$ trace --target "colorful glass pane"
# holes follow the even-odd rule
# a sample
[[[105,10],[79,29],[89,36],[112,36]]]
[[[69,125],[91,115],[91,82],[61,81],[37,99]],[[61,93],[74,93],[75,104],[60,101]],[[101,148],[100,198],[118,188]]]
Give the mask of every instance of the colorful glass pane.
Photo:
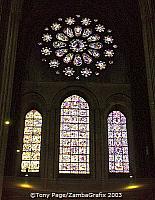
[[[89,164],[89,145],[90,147],[89,140],[89,106],[87,102],[81,97],[77,95],[72,95],[64,100],[61,106],[61,110],[60,131],[60,135],[59,168],[59,173],[72,174],[88,174],[90,173]]]
[[[74,78],[78,80],[86,78],[88,79],[94,76],[100,76],[104,71],[108,66],[114,63],[113,59],[115,51],[118,46],[114,43],[113,44],[114,40],[110,29],[106,29],[102,23],[99,23],[100,20],[96,19],[92,19],[78,15],[75,15],[75,17],[59,18],[50,26],[44,28],[41,39],[38,43],[40,47],[41,54],[41,58],[42,62],[47,63],[52,71],[58,76],[62,74],[70,78]],[[101,63],[103,63],[104,66],[101,66]],[[89,68],[86,68],[88,64]]]
[[[128,145],[127,136],[126,117],[119,111],[112,111],[108,116],[107,123],[108,121],[108,139],[109,157],[109,172],[112,173],[129,173],[129,164]]]
[[[27,167],[28,168],[28,172],[39,172],[40,162],[40,156],[41,138],[41,134],[42,118],[41,114],[37,111],[36,110],[32,110],[26,114],[25,119],[25,124],[23,141],[22,158],[21,166],[21,170],[22,172],[26,172]]]

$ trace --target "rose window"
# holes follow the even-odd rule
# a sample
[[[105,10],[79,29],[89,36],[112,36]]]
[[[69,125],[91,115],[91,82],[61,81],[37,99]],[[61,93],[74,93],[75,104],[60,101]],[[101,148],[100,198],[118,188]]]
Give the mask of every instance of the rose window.
[[[92,76],[97,76],[101,75],[108,66],[113,64],[113,59],[117,46],[114,42],[111,30],[104,27],[104,25],[99,23],[97,19],[82,18],[79,14],[74,17],[69,17],[65,19],[61,18],[58,19],[57,22],[52,23],[51,26],[45,28],[42,37],[42,41],[38,43],[41,48],[42,61],[47,63],[52,70],[57,75],[63,74],[69,77],[74,77],[75,79],[79,79],[83,77],[88,78]]]

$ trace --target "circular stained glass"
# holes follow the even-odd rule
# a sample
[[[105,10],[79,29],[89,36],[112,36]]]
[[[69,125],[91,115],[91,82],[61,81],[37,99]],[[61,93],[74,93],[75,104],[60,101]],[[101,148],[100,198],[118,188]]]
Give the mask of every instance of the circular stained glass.
[[[57,76],[62,74],[68,77],[68,78],[73,77],[78,80],[83,77],[88,78],[92,76],[100,76],[106,68],[114,63],[113,59],[117,46],[114,42],[111,29],[106,29],[104,25],[97,19],[84,18],[77,14],[75,17],[62,18],[58,18],[56,22],[45,28],[42,36],[42,40],[38,44],[41,48],[42,61],[47,63],[52,70]]]

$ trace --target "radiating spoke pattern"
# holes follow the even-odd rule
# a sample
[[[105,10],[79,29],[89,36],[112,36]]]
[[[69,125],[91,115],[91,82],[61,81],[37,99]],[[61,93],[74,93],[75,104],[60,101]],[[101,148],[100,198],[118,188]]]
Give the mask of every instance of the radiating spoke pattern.
[[[42,61],[47,63],[52,71],[55,72],[56,76],[63,75],[69,78],[74,78],[78,80],[82,78],[88,78],[93,76],[97,76],[101,75],[106,68],[114,63],[113,59],[116,49],[118,46],[114,43],[114,39],[112,35],[112,30],[106,29],[102,22],[100,24],[98,19],[91,19],[86,17],[82,17],[79,15],[73,16],[75,17],[59,18],[50,26],[45,28],[41,36],[41,40],[38,44],[41,48]],[[51,60],[56,60],[60,65],[55,65],[51,64]],[[104,68],[98,67],[98,63],[105,63]],[[83,73],[86,69],[89,70],[89,73]],[[74,73],[70,73],[71,68],[73,69]]]
[[[112,111],[109,115],[107,120],[108,124],[108,139],[109,157],[109,172],[112,173],[129,173],[129,165],[128,146],[127,130],[126,123],[126,117],[119,111]]]
[[[39,172],[40,164],[40,157],[41,139],[41,134],[42,118],[41,114],[36,110],[32,110],[26,114],[25,119],[25,123],[23,141],[22,157],[21,168],[21,172],[26,172],[26,169],[28,169],[28,172]]]
[[[89,107],[87,102],[81,97],[77,95],[72,95],[64,100],[61,106],[60,132],[60,139],[59,160],[59,173],[62,174],[88,174],[90,173],[89,164],[89,151],[90,146],[89,141]]]

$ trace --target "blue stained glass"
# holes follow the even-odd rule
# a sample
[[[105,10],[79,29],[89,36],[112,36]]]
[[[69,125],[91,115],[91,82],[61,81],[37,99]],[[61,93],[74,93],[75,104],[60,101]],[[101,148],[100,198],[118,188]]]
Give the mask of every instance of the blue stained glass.
[[[126,121],[126,117],[119,111],[112,111],[108,116],[107,120],[108,126],[108,139],[109,157],[109,172],[112,173],[129,173],[129,164],[128,145],[127,132]]]
[[[59,162],[59,173],[74,174],[88,174],[90,173],[89,164],[89,107],[87,102],[81,97],[77,95],[72,95],[64,100],[61,106],[60,132],[60,141]]]

